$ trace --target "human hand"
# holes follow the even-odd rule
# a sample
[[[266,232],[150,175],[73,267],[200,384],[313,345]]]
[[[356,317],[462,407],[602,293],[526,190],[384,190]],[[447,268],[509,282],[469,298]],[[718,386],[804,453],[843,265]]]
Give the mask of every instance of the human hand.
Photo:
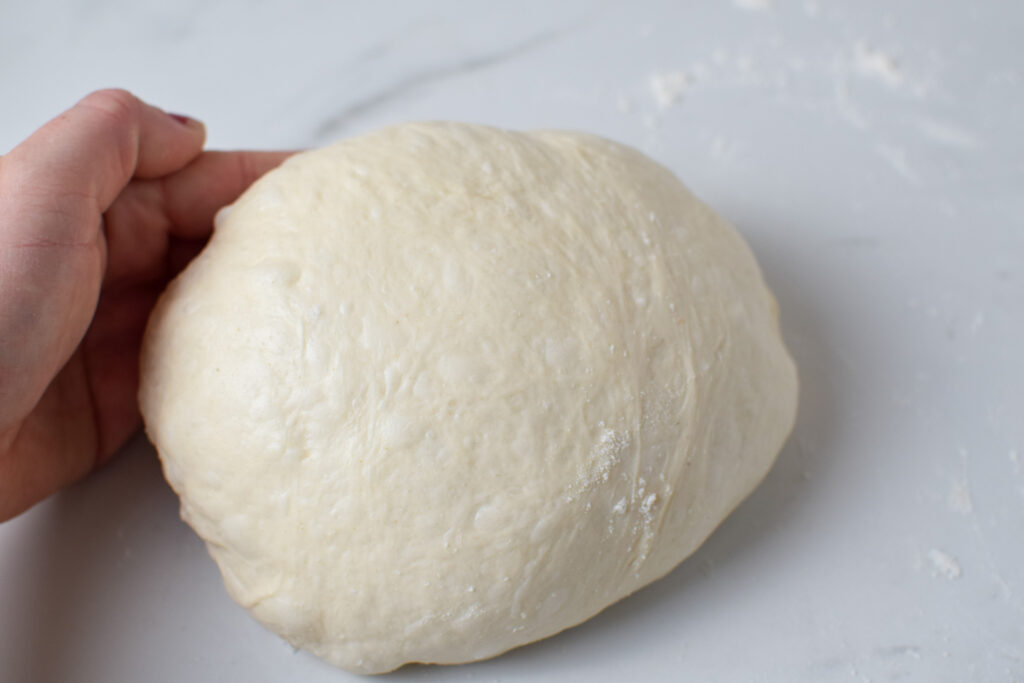
[[[105,462],[140,424],[137,400],[139,347],[149,312],[166,284],[202,247],[211,231],[214,212],[231,202],[257,178],[288,156],[279,152],[202,152],[206,132],[200,122],[164,112],[144,103],[123,90],[96,91],[53,120],[0,159],[0,522],[10,518]]]

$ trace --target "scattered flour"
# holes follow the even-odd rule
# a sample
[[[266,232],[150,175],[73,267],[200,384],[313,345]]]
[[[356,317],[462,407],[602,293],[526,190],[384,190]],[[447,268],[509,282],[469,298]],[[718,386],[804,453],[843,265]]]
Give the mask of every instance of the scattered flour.
[[[931,141],[947,146],[963,150],[975,150],[981,146],[981,142],[974,133],[949,123],[927,118],[920,118],[917,123],[919,131]]]
[[[658,501],[658,497],[656,493],[649,493],[643,500],[640,506],[640,512],[646,524],[650,524],[653,519],[653,510]]]
[[[663,111],[674,105],[681,97],[686,88],[690,85],[691,81],[687,73],[681,70],[671,70],[651,73],[649,80],[649,86],[659,110]]]
[[[710,155],[712,159],[720,164],[731,164],[739,157],[741,149],[739,144],[734,141],[729,141],[721,136],[715,136],[711,143],[710,150]]]
[[[904,179],[914,185],[921,185],[922,181],[917,172],[912,168],[907,160],[906,151],[902,148],[879,143],[875,146],[875,150],[889,165],[894,171]]]
[[[734,0],[734,5],[739,8],[745,10],[763,11],[766,10],[771,9],[772,4],[772,0]]]
[[[966,448],[960,447],[959,452],[961,476],[952,476],[950,480],[950,487],[947,499],[948,508],[953,511],[963,515],[968,515],[974,512],[969,477],[969,452]]]
[[[610,429],[604,429],[591,451],[590,461],[585,467],[581,467],[573,493],[579,493],[585,489],[595,485],[599,482],[607,482],[613,469],[619,464],[623,455],[630,447],[632,440],[631,435],[627,432],[620,432]]]
[[[833,83],[833,101],[839,116],[854,128],[863,129],[867,129],[867,117],[854,105],[850,96],[849,89],[845,81],[841,79],[836,79]]]
[[[953,511],[965,515],[973,513],[973,504],[969,485],[966,480],[958,479],[953,479],[950,483],[950,490],[947,499],[948,506]]]
[[[904,75],[896,59],[889,54],[879,49],[873,48],[861,41],[854,45],[854,65],[860,73],[866,76],[878,79],[892,87],[896,87],[902,84],[904,80]]]
[[[798,108],[832,109],[850,127],[868,132],[877,117],[872,101],[879,93],[861,101],[864,80],[886,85],[894,96],[926,98],[935,85],[940,64],[934,58],[930,67],[927,57],[912,51],[906,60],[899,45],[884,48],[865,39],[850,42],[813,57],[791,53],[782,35],[769,33],[754,41],[739,45],[717,45],[691,62],[658,67],[642,76],[641,88],[645,85],[651,99],[619,96],[614,103],[620,113],[631,115],[648,130],[651,144],[657,139],[659,129],[684,98],[696,97],[702,88],[757,89],[762,95],[768,90],[780,104]],[[956,150],[974,150],[984,145],[977,133],[949,122],[924,116],[912,116],[906,121],[922,139]],[[902,148],[890,144],[877,146],[875,150],[903,179],[916,185],[922,184],[922,177],[911,167]],[[774,0],[733,0],[733,6],[759,14],[776,9]],[[803,0],[803,10],[809,17],[823,13],[819,0]],[[718,152],[724,162],[730,158],[720,148]]]
[[[935,575],[940,575],[949,580],[955,580],[961,578],[961,567],[955,558],[948,554],[938,549],[933,548],[928,553],[928,558],[932,563]]]

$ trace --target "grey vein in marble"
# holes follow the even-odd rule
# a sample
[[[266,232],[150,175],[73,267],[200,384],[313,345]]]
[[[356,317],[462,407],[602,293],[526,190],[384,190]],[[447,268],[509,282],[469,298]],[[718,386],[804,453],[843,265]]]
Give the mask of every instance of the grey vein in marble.
[[[479,71],[531,52],[555,40],[569,29],[562,27],[545,31],[501,50],[480,55],[451,64],[444,64],[409,74],[386,86],[350,104],[321,123],[312,134],[313,144],[319,144],[341,133],[356,119],[404,97],[412,92],[449,79]]]

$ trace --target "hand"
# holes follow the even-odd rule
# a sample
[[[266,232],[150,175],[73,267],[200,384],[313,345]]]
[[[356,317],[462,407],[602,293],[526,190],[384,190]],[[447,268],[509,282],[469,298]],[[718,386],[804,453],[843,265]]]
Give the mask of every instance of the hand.
[[[37,131],[0,160],[0,523],[104,463],[139,426],[137,399],[139,346],[150,309],[170,279],[201,249],[211,231],[214,212],[234,199],[263,173],[280,163],[288,154],[273,152],[202,152],[206,132],[199,122],[155,109],[122,90],[95,92]]]

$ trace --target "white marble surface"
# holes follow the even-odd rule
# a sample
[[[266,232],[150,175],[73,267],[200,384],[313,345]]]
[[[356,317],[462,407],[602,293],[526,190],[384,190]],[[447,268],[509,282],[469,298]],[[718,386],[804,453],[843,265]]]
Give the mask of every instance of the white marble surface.
[[[462,119],[519,128],[566,127],[592,131],[639,147],[671,168],[749,237],[780,300],[785,334],[802,371],[803,391],[797,429],[768,479],[695,556],[668,577],[567,633],[482,664],[402,669],[389,680],[546,681],[1024,681],[1024,116],[1024,12],[1018,2],[849,1],[642,2],[392,3],[90,0],[4,3],[0,7],[0,152],[90,89],[114,85],[208,122],[211,146],[271,148],[314,145],[396,121],[430,118]],[[231,604],[201,544],[181,522],[150,448],[140,436],[114,464],[0,529],[0,681],[342,681],[354,679],[284,645]]]

